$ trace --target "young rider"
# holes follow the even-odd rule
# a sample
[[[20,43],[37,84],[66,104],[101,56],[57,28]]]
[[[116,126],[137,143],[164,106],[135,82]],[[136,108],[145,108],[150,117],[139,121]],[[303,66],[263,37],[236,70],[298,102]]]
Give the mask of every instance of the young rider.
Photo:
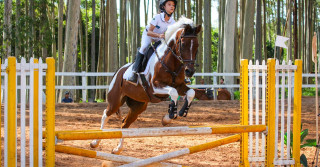
[[[128,80],[130,82],[136,85],[137,85],[137,80],[138,74],[139,72],[143,72],[145,67],[142,67],[142,62],[144,58],[144,53],[148,50],[149,46],[152,41],[156,42],[165,37],[164,33],[167,29],[168,26],[176,22],[175,21],[172,16],[171,17],[176,8],[177,2],[176,0],[160,0],[159,7],[161,11],[161,13],[156,15],[151,21],[149,25],[148,25],[143,33],[141,43],[141,47],[139,51],[137,53],[135,61],[132,68],[133,74]]]

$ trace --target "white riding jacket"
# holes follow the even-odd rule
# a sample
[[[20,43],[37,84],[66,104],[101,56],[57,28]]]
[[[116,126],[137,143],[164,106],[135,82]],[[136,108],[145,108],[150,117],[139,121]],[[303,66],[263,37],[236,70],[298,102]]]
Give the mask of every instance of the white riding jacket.
[[[158,14],[151,20],[149,25],[148,24],[146,28],[143,32],[141,43],[141,47],[139,51],[142,54],[144,54],[147,50],[149,46],[152,41],[156,41],[155,42],[160,40],[160,38],[156,38],[148,36],[147,33],[150,27],[150,24],[152,24],[156,28],[152,31],[159,34],[164,34],[166,31],[169,25],[171,25],[175,23],[175,21],[172,16],[168,21],[165,21],[165,14],[163,13],[159,13],[161,14]]]

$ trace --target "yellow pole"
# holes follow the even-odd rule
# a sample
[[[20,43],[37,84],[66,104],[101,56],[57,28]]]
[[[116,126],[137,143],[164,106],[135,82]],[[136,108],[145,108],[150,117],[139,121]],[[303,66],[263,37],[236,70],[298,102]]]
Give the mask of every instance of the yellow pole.
[[[72,147],[60,145],[56,145],[55,147],[55,151],[57,152],[69,154],[85,157],[93,158],[97,158],[97,153],[96,151],[88,150],[83,149],[79,148]]]
[[[273,162],[275,154],[275,148],[274,150],[275,142],[275,100],[279,100],[275,98],[275,59],[268,59],[268,63],[267,68],[268,72],[267,79],[267,105],[266,103],[267,111],[267,116],[266,121],[268,129],[268,133],[266,142],[266,166],[270,167],[274,166]]]
[[[38,142],[39,144],[38,137],[39,130],[38,123],[38,99],[39,79],[39,68],[35,68],[34,71],[34,82],[34,101],[33,106],[34,104],[34,112],[33,112],[34,117],[33,121],[34,120],[33,138],[34,144],[33,148],[34,156],[34,166],[37,167],[38,167]],[[37,64],[38,64],[38,59],[34,59],[34,63]]]
[[[8,67],[7,71],[8,75],[8,121],[8,165],[11,166],[15,167],[16,165],[16,58],[14,57],[9,57],[8,60]]]
[[[242,61],[241,59],[240,72],[240,106],[241,110],[240,117],[240,124],[243,125],[248,125],[248,61],[247,59],[243,59]],[[239,166],[246,167],[250,165],[248,159],[248,133],[241,133],[240,150],[240,162]]]
[[[293,122],[293,158],[295,161],[295,165],[296,167],[301,166],[300,163],[300,138],[301,114],[301,106],[302,86],[302,60],[295,60],[295,65],[297,66],[297,70],[295,71],[294,92],[294,103]]]
[[[189,154],[192,154],[198,152],[203,151],[220,146],[226,144],[227,144],[239,141],[241,139],[241,135],[240,134],[236,134],[238,135],[235,135],[224,138],[211,142],[205,143],[200,145],[194,146],[189,148],[190,152]]]
[[[46,59],[47,66],[46,79],[46,133],[46,144],[45,142],[46,150],[46,166],[49,167],[54,167],[55,163],[55,61],[52,57]]]

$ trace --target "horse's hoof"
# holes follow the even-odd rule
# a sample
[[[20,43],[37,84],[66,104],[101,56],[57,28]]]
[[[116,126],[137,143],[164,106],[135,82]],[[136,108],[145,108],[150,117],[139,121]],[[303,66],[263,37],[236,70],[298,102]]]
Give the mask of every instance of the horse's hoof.
[[[99,145],[99,141],[95,140],[91,142],[90,145],[91,148],[97,148]]]
[[[172,119],[170,119],[168,114],[167,113],[164,117],[163,115],[162,121],[163,122],[161,122],[163,126],[165,126],[171,123]]]
[[[116,149],[113,149],[111,153],[114,154],[119,155],[121,153],[122,149],[114,148]]]

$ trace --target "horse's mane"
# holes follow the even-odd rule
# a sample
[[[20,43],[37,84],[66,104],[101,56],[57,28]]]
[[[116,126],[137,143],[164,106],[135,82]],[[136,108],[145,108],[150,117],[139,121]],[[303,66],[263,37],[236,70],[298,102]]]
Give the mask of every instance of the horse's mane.
[[[165,34],[165,38],[166,42],[168,42],[173,34],[179,29],[182,28],[183,25],[190,24],[188,25],[193,26],[193,22],[192,20],[187,18],[183,16],[177,21],[177,22],[169,26],[168,27],[168,28]]]

